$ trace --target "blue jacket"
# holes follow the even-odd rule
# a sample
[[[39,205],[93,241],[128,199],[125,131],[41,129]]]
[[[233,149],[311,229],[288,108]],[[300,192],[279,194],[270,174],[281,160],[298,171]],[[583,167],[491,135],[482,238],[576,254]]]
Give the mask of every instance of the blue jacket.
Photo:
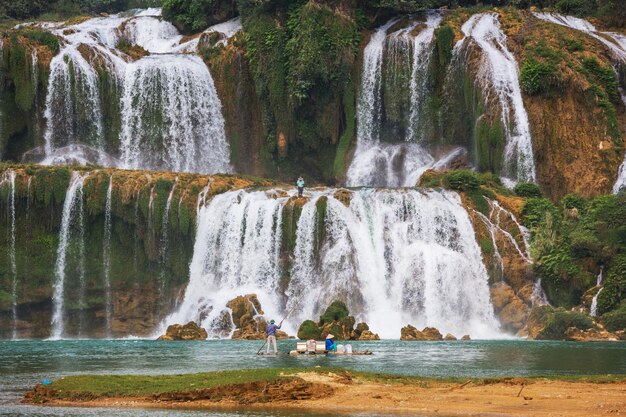
[[[335,343],[330,339],[326,339],[326,350],[329,351],[336,351],[337,348]]]
[[[275,336],[276,330],[281,328],[281,326],[280,325],[272,324],[268,324],[266,330],[267,337],[268,336]]]

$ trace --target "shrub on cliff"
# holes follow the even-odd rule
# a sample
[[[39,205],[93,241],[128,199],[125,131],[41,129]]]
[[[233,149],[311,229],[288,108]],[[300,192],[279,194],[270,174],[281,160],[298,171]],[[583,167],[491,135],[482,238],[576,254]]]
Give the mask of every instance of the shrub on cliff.
[[[537,308],[533,308],[529,317],[529,322],[535,327],[542,328],[535,333],[534,338],[538,340],[565,340],[565,333],[568,328],[573,327],[583,330],[586,330],[595,327],[593,321],[586,315],[577,311],[568,311],[562,308],[553,309],[551,306],[542,306]]]
[[[446,179],[451,189],[459,191],[467,191],[478,190],[480,186],[480,182],[477,177],[477,173],[470,171],[454,171],[446,174]]]
[[[320,330],[315,322],[311,320],[305,320],[300,326],[297,333],[297,337],[302,340],[320,339]]]
[[[543,226],[548,222],[558,222],[559,218],[559,213],[555,205],[549,200],[545,198],[537,198],[535,197],[528,200],[523,207],[521,212],[523,221],[524,224],[531,229]]]
[[[604,314],[601,318],[604,325],[607,330],[614,332],[622,330],[626,330],[626,301],[621,303],[620,307],[608,313]]]
[[[626,298],[626,254],[622,254],[616,258],[610,268],[609,268],[602,292],[598,296],[598,312],[601,314],[608,312],[618,307]],[[622,305],[622,311],[624,308]]]
[[[524,62],[520,71],[520,84],[523,91],[530,95],[535,95],[547,92],[554,81],[556,74],[556,67],[553,65],[541,62],[531,58]]]
[[[538,185],[534,183],[518,183],[514,188],[515,194],[521,197],[529,198],[536,197],[541,197],[542,195],[541,191]]]

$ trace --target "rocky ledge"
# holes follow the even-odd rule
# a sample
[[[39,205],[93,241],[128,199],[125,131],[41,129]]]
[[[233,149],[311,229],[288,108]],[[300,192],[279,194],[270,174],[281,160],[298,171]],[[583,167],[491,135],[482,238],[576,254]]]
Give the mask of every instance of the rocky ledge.
[[[208,336],[207,331],[203,328],[197,325],[195,322],[192,321],[184,325],[178,324],[171,325],[167,327],[166,333],[158,338],[157,340],[169,341],[182,340],[206,340]]]
[[[458,340],[455,336],[449,333],[445,336],[444,338],[439,330],[433,327],[426,327],[421,331],[409,324],[401,329],[401,335],[400,340],[419,341],[451,341]],[[464,335],[460,340],[470,340],[470,335]]]
[[[355,325],[356,319],[350,315],[346,304],[340,301],[334,301],[328,307],[317,323],[312,320],[306,320],[300,326],[298,332],[298,338],[302,340],[318,339],[325,339],[328,334],[333,334],[336,340],[380,340],[378,334],[372,332],[367,324],[362,322]]]

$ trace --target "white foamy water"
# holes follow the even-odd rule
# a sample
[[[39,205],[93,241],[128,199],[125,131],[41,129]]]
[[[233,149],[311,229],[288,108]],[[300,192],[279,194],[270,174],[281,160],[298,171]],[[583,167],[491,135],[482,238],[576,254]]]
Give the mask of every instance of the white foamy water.
[[[429,13],[423,23],[411,22],[405,27],[390,34],[386,33],[399,19],[392,19],[375,31],[364,51],[361,87],[357,105],[357,144],[355,154],[347,173],[347,186],[373,186],[392,187],[415,186],[424,171],[434,166],[437,162],[420,142],[421,138],[419,134],[422,114],[424,110],[427,96],[428,68],[432,51],[434,32],[441,22],[441,16],[436,13]],[[381,141],[381,130],[383,121],[382,70],[385,53],[393,55],[408,54],[411,67],[410,94],[409,125],[403,143],[386,143]],[[415,36],[410,33],[420,24],[424,27]]]
[[[197,51],[197,39],[181,43],[183,38],[173,25],[161,19],[161,9],[147,9],[130,15],[116,15],[91,19],[76,25],[50,24],[37,24],[61,38],[61,52],[52,60],[44,115],[46,119],[45,144],[45,156],[41,162],[48,164],[62,164],[68,161],[127,168],[185,171],[205,173],[230,172],[230,150],[225,135],[221,104],[208,68],[198,56],[194,55]],[[111,134],[103,120],[106,97],[115,100],[121,117],[120,148],[105,144],[105,137]],[[150,54],[134,62],[116,47],[121,42],[142,48]],[[59,154],[58,149],[86,145],[96,149],[99,153]],[[106,74],[107,82],[111,89],[110,97],[101,95],[102,69]],[[230,33],[237,28],[237,21],[225,22],[219,29]]]
[[[17,286],[18,278],[17,271],[16,248],[16,192],[15,188],[16,172],[11,169],[7,169],[0,178],[0,187],[8,185],[9,191],[7,201],[9,210],[10,232],[10,240],[9,253],[11,281],[11,318],[13,322],[12,329],[12,339],[16,339],[17,333]]]
[[[107,190],[105,206],[104,236],[103,241],[103,263],[104,277],[105,299],[105,327],[105,334],[107,338],[110,338],[112,334],[112,309],[111,288],[110,277],[111,255],[111,249],[112,205],[112,199],[113,177],[110,176]]]
[[[298,222],[291,277],[288,283],[281,280],[280,252],[283,209],[290,197],[276,197],[276,193],[235,191],[219,195],[199,209],[194,253],[190,268],[190,279],[183,301],[178,310],[167,318],[162,326],[195,320],[208,329],[212,336],[228,337],[229,312],[225,306],[227,301],[239,295],[257,293],[267,317],[280,318],[288,311],[294,310],[285,329],[292,334],[297,330],[295,326],[306,319],[315,319],[335,298],[346,302],[357,319],[365,321],[384,338],[399,338],[401,327],[409,323],[421,327],[428,325],[459,335],[470,334],[475,338],[500,337],[499,327],[490,302],[487,275],[469,218],[455,193],[443,192],[354,190],[349,208],[334,197],[334,190],[312,191],[312,197],[304,206]],[[318,224],[321,204],[327,205],[322,224]]]
[[[75,171],[72,175],[69,186],[66,193],[62,214],[61,228],[59,234],[59,241],[57,249],[57,255],[54,274],[55,278],[52,300],[53,304],[53,311],[51,323],[51,334],[50,339],[59,339],[64,337],[65,327],[65,320],[64,313],[65,299],[64,295],[65,289],[67,251],[71,236],[72,222],[79,222],[79,231],[82,242],[82,214],[83,188],[84,182],[88,175]],[[81,244],[82,252],[84,255],[84,245]],[[81,279],[81,283],[84,283],[84,275]]]
[[[501,111],[502,123],[506,136],[506,143],[503,158],[503,166],[501,174],[509,185],[519,182],[531,182],[536,180],[532,141],[528,116],[524,106],[519,81],[519,72],[517,63],[512,53],[508,50],[506,36],[500,26],[497,13],[482,13],[473,15],[463,24],[462,29],[465,37],[456,44],[454,50],[455,55],[462,53],[472,46],[477,46],[482,51],[482,60],[477,77],[487,96],[492,92],[496,95]]]

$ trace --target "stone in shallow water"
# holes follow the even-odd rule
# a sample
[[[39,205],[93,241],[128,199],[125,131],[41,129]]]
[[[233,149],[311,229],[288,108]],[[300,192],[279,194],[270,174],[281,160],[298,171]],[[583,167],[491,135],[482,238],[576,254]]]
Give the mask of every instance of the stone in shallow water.
[[[196,324],[196,323],[192,321],[184,325],[178,324],[170,325],[167,329],[165,335],[160,336],[158,340],[172,341],[175,340],[206,340],[208,336],[207,331]]]
[[[409,324],[401,329],[401,340],[429,341],[439,341],[443,340],[443,337],[439,331],[439,330],[433,327],[426,327],[421,331]]]

